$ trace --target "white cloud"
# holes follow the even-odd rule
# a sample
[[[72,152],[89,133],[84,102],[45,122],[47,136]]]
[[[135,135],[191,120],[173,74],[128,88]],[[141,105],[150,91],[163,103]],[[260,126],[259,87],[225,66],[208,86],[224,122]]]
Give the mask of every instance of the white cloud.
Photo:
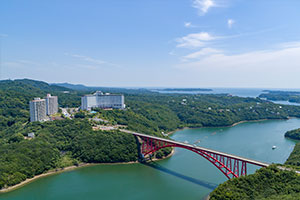
[[[212,54],[221,53],[222,51],[217,49],[211,48],[205,48],[201,49],[201,50],[187,55],[182,58],[183,61],[187,61],[193,59],[198,59],[203,57],[204,56],[210,55]]]
[[[206,32],[199,32],[201,33],[188,34],[188,35],[181,38],[177,38],[176,40],[178,44],[177,47],[192,48],[198,47],[202,47],[206,45],[206,42],[217,39],[213,36]]]
[[[201,15],[202,15],[206,14],[211,7],[213,7],[217,6],[214,0],[194,0],[193,3],[193,7],[197,9],[198,10],[198,14]]]
[[[232,27],[235,22],[233,19],[228,19],[227,22],[228,28],[232,28]]]
[[[190,22],[184,22],[184,27],[189,28],[197,27],[194,25]]]
[[[181,65],[190,68],[194,68],[194,69],[207,67],[212,68],[245,68],[245,66],[251,66],[256,69],[257,67],[262,68],[269,66],[276,66],[284,63],[283,68],[287,67],[288,65],[292,65],[296,64],[298,66],[300,62],[300,44],[297,47],[296,44],[294,46],[273,50],[256,51],[240,54],[228,55],[218,52],[212,54],[197,61],[188,63]],[[198,56],[190,56],[195,55],[199,52],[195,52],[195,53],[187,55],[187,56],[195,58]],[[282,62],[284,59],[286,62]],[[297,60],[299,62],[294,62]],[[293,60],[293,62],[290,61]]]
[[[192,26],[191,22],[184,22],[184,26],[188,28]]]
[[[120,66],[109,62],[98,59],[95,59],[91,57],[82,55],[74,54],[70,54],[66,53],[65,55],[71,56],[72,57],[77,58],[83,61],[87,61],[86,62],[98,65],[107,65],[117,67],[118,67]],[[90,64],[89,67],[91,67]]]
[[[250,85],[253,87],[299,87],[298,75],[300,74],[300,69],[299,65],[300,61],[300,43],[296,42],[287,46],[277,45],[276,49],[260,51],[255,51],[246,53],[229,55],[219,52],[211,54],[207,56],[197,56],[197,52],[187,56],[191,58],[199,58],[198,60],[179,64],[177,68],[181,69],[191,74],[201,74],[203,83],[207,84],[231,87],[245,87]]]
[[[90,62],[97,64],[105,64],[106,62],[102,60],[96,59],[94,59],[90,57],[76,54],[70,54],[71,57],[78,58],[85,61]]]
[[[299,41],[295,42],[289,42],[283,43],[279,45],[278,44],[278,48],[286,48],[299,47],[300,45],[300,41],[298,42]]]

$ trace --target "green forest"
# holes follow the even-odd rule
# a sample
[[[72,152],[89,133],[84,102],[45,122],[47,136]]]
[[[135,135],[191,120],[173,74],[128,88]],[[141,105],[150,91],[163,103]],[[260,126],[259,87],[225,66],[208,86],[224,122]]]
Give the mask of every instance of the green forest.
[[[260,94],[259,98],[265,98],[269,100],[276,101],[288,101],[294,103],[300,103],[300,92],[292,91],[271,91],[267,90],[266,93]]]
[[[300,170],[300,142],[298,142],[295,146],[292,152],[289,157],[285,163],[285,164],[291,166],[289,167],[296,168],[298,170]],[[300,128],[298,129],[296,129],[288,131],[285,133],[285,137],[295,140],[300,141]]]
[[[29,123],[24,126],[13,126],[14,129],[9,131],[0,139],[0,188],[2,188],[19,183],[27,178],[31,178],[36,175],[43,173],[51,169],[65,167],[69,165],[76,165],[81,162],[92,163],[108,163],[136,161],[138,156],[136,140],[132,135],[116,131],[92,131],[90,124],[87,120],[74,119],[72,120],[67,119],[57,121],[40,123],[40,122]],[[34,139],[24,139],[24,135],[30,132],[35,132],[36,136]],[[70,162],[66,165],[66,160]]]
[[[220,185],[210,194],[210,200],[222,200],[259,199],[268,199],[272,200],[275,199],[286,200],[299,199],[300,187],[300,176],[292,171],[282,170],[278,169],[274,164],[269,167],[260,169],[254,174],[237,178],[231,179]]]
[[[130,130],[163,137],[162,132],[168,132],[185,127],[205,127],[228,126],[240,121],[266,119],[288,119],[288,117],[300,117],[300,107],[276,104],[256,98],[243,98],[224,95],[209,95],[199,94],[195,95],[177,94],[162,94],[144,89],[100,88],[89,88],[81,86],[75,86],[81,89],[67,88],[61,85],[51,85],[44,82],[25,79],[20,80],[10,80],[0,81],[0,189],[19,183],[24,180],[52,169],[60,168],[81,163],[109,163],[134,161],[138,160],[137,142],[134,136],[114,130],[110,131],[92,131],[92,118],[96,115],[112,124],[124,125]],[[36,97],[43,97],[48,93],[58,96],[60,107],[79,107],[81,96],[91,93],[98,89],[107,92],[124,94],[126,106],[125,110],[110,110],[94,109],[96,114],[81,111],[75,115],[75,118],[44,122],[29,122],[29,101]],[[158,153],[156,157],[160,158],[170,153],[170,149]],[[34,132],[36,137],[32,139],[25,138],[29,132]]]
[[[298,129],[296,129],[288,131],[285,133],[285,137],[292,138],[290,139],[300,140],[300,128]]]
[[[270,167],[264,168],[259,169],[256,173],[243,177],[236,178],[225,182],[217,187],[210,195],[210,199],[214,200],[239,199],[260,199],[289,200],[300,199],[299,195],[300,191],[300,177],[297,173],[292,170],[282,170],[278,169],[277,165],[271,165]],[[292,152],[287,160],[284,164],[283,167],[290,169],[300,170],[300,141],[295,146]],[[298,140],[300,139],[299,135],[300,129],[293,130],[285,132],[285,137]]]

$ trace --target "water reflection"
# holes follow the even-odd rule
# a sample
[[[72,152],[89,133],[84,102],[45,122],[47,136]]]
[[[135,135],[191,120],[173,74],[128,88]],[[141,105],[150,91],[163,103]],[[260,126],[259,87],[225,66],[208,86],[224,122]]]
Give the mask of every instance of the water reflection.
[[[216,184],[201,180],[190,177],[179,173],[172,170],[166,168],[159,164],[155,162],[147,162],[149,163],[144,162],[143,165],[150,167],[173,176],[177,177],[190,182],[207,188],[212,190],[216,188],[218,185]]]

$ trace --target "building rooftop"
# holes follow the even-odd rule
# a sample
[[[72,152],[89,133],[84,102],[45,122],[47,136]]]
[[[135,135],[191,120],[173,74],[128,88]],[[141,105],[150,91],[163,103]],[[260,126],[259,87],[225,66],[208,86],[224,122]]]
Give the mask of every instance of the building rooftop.
[[[36,99],[35,97],[33,101],[32,99],[32,102],[36,102],[45,101],[45,99],[40,99],[38,96]]]
[[[87,97],[100,96],[123,96],[123,94],[116,94],[104,93],[100,91],[97,91],[93,94],[88,94],[83,96]]]

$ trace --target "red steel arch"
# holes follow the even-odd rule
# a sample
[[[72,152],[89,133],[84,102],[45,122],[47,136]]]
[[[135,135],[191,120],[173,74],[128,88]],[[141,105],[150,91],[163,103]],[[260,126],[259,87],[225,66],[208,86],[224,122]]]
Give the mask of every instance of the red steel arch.
[[[141,153],[145,156],[149,154],[151,154],[163,148],[170,147],[177,147],[187,149],[194,152],[208,160],[210,162],[220,170],[228,179],[235,178],[240,176],[247,175],[247,163],[255,164],[255,163],[248,162],[245,160],[235,158],[237,157],[232,157],[214,152],[212,152],[205,150],[200,149],[191,145],[180,144],[176,143],[170,142],[164,140],[160,140],[156,138],[152,138],[151,136],[147,137],[148,136],[135,135],[138,136],[141,140]],[[260,165],[257,164],[259,167]]]

